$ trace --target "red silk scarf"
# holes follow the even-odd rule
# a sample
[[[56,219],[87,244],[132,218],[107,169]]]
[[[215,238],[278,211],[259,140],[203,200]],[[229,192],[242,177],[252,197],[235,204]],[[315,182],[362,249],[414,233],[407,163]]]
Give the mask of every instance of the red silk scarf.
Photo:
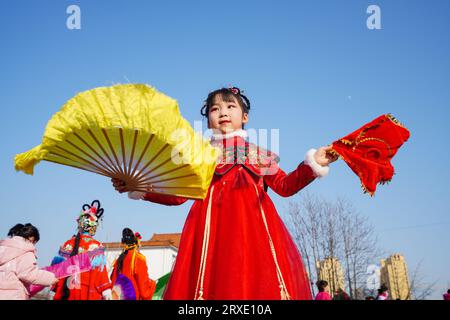
[[[391,163],[392,159],[404,142],[408,140],[410,133],[405,127],[390,114],[380,116],[352,133],[332,143],[332,153],[337,155],[346,162],[353,172],[359,176],[363,190],[373,196],[378,183],[383,184],[390,181],[394,173],[394,168]]]

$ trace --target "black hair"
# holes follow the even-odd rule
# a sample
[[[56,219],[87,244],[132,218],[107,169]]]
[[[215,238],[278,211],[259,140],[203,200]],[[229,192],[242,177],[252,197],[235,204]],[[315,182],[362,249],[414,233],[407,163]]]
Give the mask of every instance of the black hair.
[[[20,224],[17,224],[10,229],[7,235],[9,237],[17,236],[19,231],[24,227],[24,225],[19,223]]]
[[[121,243],[128,245],[130,245],[137,244],[138,240],[133,232],[130,228],[124,228],[122,232],[122,236]]]
[[[81,234],[79,231],[75,237],[75,241],[74,246],[70,254],[70,257],[77,255],[79,251],[79,247],[81,238]],[[69,298],[70,292],[68,285],[69,277],[67,277],[64,282],[63,285],[62,291],[62,295],[61,299],[63,300],[67,300]]]
[[[79,231],[75,237],[75,241],[74,246],[70,255],[71,257],[77,255],[79,250],[79,246],[81,238],[81,234]]]
[[[448,288],[447,293],[450,294],[450,289],[449,290]]]
[[[121,243],[126,245],[130,245],[137,244],[138,240],[134,233],[133,232],[130,228],[124,228],[122,232],[122,236]],[[118,275],[122,270],[123,266],[123,263],[125,258],[128,253],[128,249],[125,249],[120,255],[117,260],[116,274]]]
[[[250,102],[248,98],[242,93],[240,89],[236,87],[230,88],[224,88],[218,89],[209,93],[207,97],[203,106],[200,111],[201,115],[208,118],[210,108],[214,104],[216,96],[220,96],[223,101],[229,102],[233,102],[236,100],[241,108],[243,113],[250,113]]]
[[[378,290],[378,294],[380,294],[388,290],[388,287],[384,284],[382,284]]]
[[[32,237],[34,238],[34,242],[37,243],[40,239],[40,235],[38,230],[36,227],[29,223],[28,223],[24,225],[20,224],[17,224],[9,230],[8,235],[9,236],[11,237],[16,236],[20,236],[26,239],[28,239]]]
[[[319,292],[322,292],[326,290],[324,289],[328,286],[328,282],[324,280],[318,280],[316,284],[318,288]]]

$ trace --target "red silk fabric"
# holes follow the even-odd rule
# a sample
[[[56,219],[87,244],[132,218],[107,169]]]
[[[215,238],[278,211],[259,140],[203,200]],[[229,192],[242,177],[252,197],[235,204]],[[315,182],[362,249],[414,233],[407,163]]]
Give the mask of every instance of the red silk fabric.
[[[333,152],[337,153],[348,165],[359,177],[364,191],[373,196],[379,183],[385,183],[391,180],[394,173],[394,168],[391,163],[392,159],[404,142],[408,140],[410,133],[407,128],[402,125],[390,114],[386,114],[381,116],[366,124],[357,130],[346,136],[332,143]]]

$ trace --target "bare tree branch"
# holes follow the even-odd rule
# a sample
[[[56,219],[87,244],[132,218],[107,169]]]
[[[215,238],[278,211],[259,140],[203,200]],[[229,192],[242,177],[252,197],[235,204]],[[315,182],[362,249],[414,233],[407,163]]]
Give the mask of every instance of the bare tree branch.
[[[375,261],[380,255],[380,251],[377,247],[377,239],[374,235],[373,227],[366,218],[359,214],[347,200],[340,198],[333,202],[325,200],[306,192],[300,198],[300,202],[290,201],[288,215],[288,226],[302,256],[313,284],[319,279],[319,262],[327,258],[334,258],[328,260],[332,265],[331,270],[332,287],[330,287],[332,293],[339,288],[334,288],[335,281],[339,275],[335,274],[335,258],[343,263],[345,287],[340,289],[348,289],[349,294],[352,299],[361,299],[361,289],[365,286],[367,266]]]
[[[411,298],[417,300],[426,300],[433,292],[438,282],[438,279],[431,283],[426,282],[423,275],[422,270],[422,266],[423,260],[421,260],[416,266],[414,270],[410,275],[410,283],[408,295]]]

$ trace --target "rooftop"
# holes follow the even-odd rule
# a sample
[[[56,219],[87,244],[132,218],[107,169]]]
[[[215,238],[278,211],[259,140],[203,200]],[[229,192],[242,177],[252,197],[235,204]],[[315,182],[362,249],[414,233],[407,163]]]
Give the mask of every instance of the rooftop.
[[[160,234],[154,233],[150,240],[141,241],[140,246],[141,244],[141,249],[148,247],[174,247],[178,249],[181,237],[181,233],[170,233]],[[120,242],[108,242],[103,244],[106,249],[121,249],[122,247]]]

